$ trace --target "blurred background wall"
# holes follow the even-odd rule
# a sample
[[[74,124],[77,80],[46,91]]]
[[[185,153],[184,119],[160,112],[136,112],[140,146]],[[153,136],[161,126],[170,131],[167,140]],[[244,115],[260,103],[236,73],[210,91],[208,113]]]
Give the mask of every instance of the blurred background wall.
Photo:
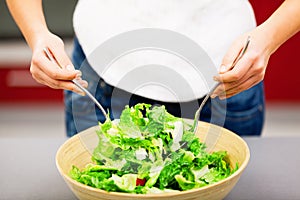
[[[65,37],[73,37],[72,19],[73,11],[76,5],[77,0],[44,0],[43,3],[44,11],[47,21],[49,28],[59,35]],[[0,40],[9,39],[18,39],[22,37],[21,34],[13,20],[8,10],[6,5],[5,0],[0,0],[0,19],[1,23],[0,30]]]

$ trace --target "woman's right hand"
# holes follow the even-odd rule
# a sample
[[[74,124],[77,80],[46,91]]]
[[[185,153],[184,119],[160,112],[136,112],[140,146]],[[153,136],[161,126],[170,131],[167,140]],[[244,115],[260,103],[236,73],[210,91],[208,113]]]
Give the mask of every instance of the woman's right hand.
[[[32,76],[37,82],[55,89],[61,89],[70,90],[79,94],[84,96],[84,93],[71,81],[76,78],[82,86],[87,87],[88,83],[81,79],[81,71],[75,70],[73,65],[65,51],[64,46],[62,39],[55,35],[50,32],[39,34],[39,37],[35,41],[33,46],[32,44],[32,57],[30,69]],[[55,63],[49,60],[43,49],[47,47],[52,56],[56,61]]]

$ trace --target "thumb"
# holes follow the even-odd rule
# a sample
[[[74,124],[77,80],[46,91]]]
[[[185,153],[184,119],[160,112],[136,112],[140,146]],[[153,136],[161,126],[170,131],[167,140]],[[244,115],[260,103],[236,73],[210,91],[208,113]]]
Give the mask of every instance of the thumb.
[[[237,41],[236,41],[231,45],[223,58],[222,63],[219,69],[219,73],[222,74],[226,72],[231,70],[233,66],[232,66],[235,60],[238,57],[239,53],[243,47],[243,40],[238,39]]]
[[[62,69],[66,69],[67,65],[68,66],[69,70],[75,70],[73,65],[63,46],[62,47],[56,48],[54,48],[50,49],[53,55],[57,62],[60,66]]]
[[[79,70],[75,70],[75,69],[64,48],[63,45],[61,46],[57,46],[54,48],[48,48],[50,52],[52,55],[53,59],[55,59],[55,61],[59,66],[62,70],[66,70],[65,73],[74,73],[75,75],[75,77],[81,77],[82,74],[81,73]]]

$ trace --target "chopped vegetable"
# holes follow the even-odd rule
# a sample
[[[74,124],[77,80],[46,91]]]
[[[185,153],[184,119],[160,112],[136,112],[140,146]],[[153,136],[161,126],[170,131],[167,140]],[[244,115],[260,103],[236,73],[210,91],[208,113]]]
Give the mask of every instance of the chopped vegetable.
[[[205,186],[219,181],[231,175],[238,167],[231,169],[228,162],[226,162],[226,151],[214,152],[210,154],[205,151],[205,146],[194,133],[188,130],[192,127],[180,118],[175,117],[167,112],[164,106],[156,106],[152,107],[148,104],[138,104],[133,107],[126,106],[121,115],[118,123],[109,119],[103,124],[99,123],[100,128],[97,132],[99,139],[99,144],[94,150],[92,158],[93,163],[88,164],[84,169],[80,170],[74,165],[70,172],[70,177],[86,185],[108,191],[126,192],[142,194],[172,192],[188,190]]]

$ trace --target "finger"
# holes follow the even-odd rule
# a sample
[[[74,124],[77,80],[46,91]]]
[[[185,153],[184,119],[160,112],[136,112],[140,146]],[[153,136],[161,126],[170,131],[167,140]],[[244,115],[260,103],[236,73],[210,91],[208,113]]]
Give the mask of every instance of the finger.
[[[65,69],[61,69],[58,65],[50,61],[48,57],[47,57],[42,53],[38,53],[40,54],[35,55],[33,59],[32,58],[32,63],[31,72],[35,74],[35,76],[38,76],[37,72],[38,73],[42,72],[41,71],[48,75],[50,78],[58,80],[71,80],[75,78],[81,72],[74,70],[76,71],[70,71]]]
[[[65,50],[63,41],[61,40],[60,40],[61,42],[57,44],[55,42],[55,46],[51,43],[48,48],[49,52],[51,53],[53,57],[61,68],[65,68],[66,66],[70,65],[71,68],[72,66],[72,70],[76,70],[75,69]]]
[[[219,70],[219,73],[224,73],[230,70],[235,59],[236,59],[243,47],[241,42],[234,42],[230,47],[223,58],[221,66]]]
[[[236,87],[233,88],[229,90],[224,93],[219,95],[219,98],[222,100],[226,98],[229,98],[235,95],[252,87],[258,83],[261,82],[257,80],[257,77],[253,76],[251,77]]]
[[[213,99],[214,98],[217,96],[221,97],[226,96],[228,99],[228,96],[232,96],[250,88],[251,87],[256,84],[263,80],[265,72],[264,70],[258,72],[258,70],[256,70],[261,68],[259,67],[254,67],[251,67],[247,74],[247,76],[245,76],[241,79],[239,81],[227,83],[223,83],[219,88],[218,86],[212,95]],[[247,83],[248,81],[248,84],[244,84]],[[248,76],[249,73],[250,76]],[[250,87],[249,85],[250,83]]]
[[[82,78],[76,78],[76,81],[82,86],[86,88],[88,87],[88,82],[85,80],[80,79]]]
[[[226,83],[220,84],[220,86],[215,89],[212,95],[213,99],[214,98],[218,96],[221,97],[219,96],[224,96],[225,94],[227,95],[229,91],[236,90],[241,90],[244,88],[241,88],[243,83],[247,81],[249,78],[248,76],[244,76],[243,78],[237,81],[233,82]]]
[[[74,71],[74,69],[77,73],[75,79],[81,79],[82,75],[82,72],[79,70],[75,70],[73,65],[68,65],[62,68],[65,70],[70,71]]]
[[[217,96],[225,91],[226,91],[224,85],[225,84],[219,84],[213,92],[210,97],[213,98],[217,97]]]
[[[249,78],[247,75],[247,77],[242,79],[238,82],[233,83],[228,85],[228,87],[225,83],[226,93],[226,94],[230,94],[228,95],[235,94],[241,92],[250,88],[254,85],[262,81],[264,78],[265,71],[264,70],[257,72],[256,73],[257,69],[261,69],[260,68],[255,66],[251,68],[251,72],[248,74],[252,74]]]
[[[72,63],[63,47],[61,48],[54,48],[53,51],[50,49],[49,50],[56,62],[63,70],[74,71],[75,69],[75,68]],[[77,72],[76,78],[78,78],[82,76],[82,72],[80,70],[76,70]]]
[[[227,72],[214,77],[214,80],[225,83],[231,82],[235,82],[239,80],[245,76],[252,65],[254,61],[252,57],[251,57],[247,54],[245,54],[237,63],[235,67],[234,68]]]
[[[55,62],[61,69],[70,71],[74,71],[75,69],[71,61],[65,51],[63,46],[63,42],[62,41],[61,47],[57,48],[47,48],[49,52],[50,53],[52,58],[50,60],[53,62],[52,60],[54,60],[54,64]],[[81,77],[82,75],[81,71],[77,70],[77,76],[75,77]]]
[[[63,89],[72,91],[77,93],[81,95],[84,95],[84,91],[83,93],[81,89],[80,89],[72,82],[68,80],[69,81],[61,80],[56,80],[51,78],[46,74],[42,71],[41,71],[38,78],[33,75],[33,78],[39,82],[40,83],[48,86],[54,89]],[[86,81],[81,80],[83,81],[81,82],[79,82],[85,86],[87,84]]]
[[[230,82],[225,82],[224,85],[225,91],[228,91],[232,89],[233,88],[237,87],[249,79],[249,78],[254,77],[257,81],[257,83],[264,79],[265,72],[266,68],[265,66],[267,65],[265,61],[264,63],[264,60],[259,60],[253,59],[253,65],[250,67],[248,67],[248,70],[244,76],[236,81]],[[217,89],[219,90],[215,90],[215,96],[219,96],[223,91],[220,90],[220,88]],[[246,89],[248,89],[247,87]]]
[[[248,80],[246,79],[249,79],[249,76],[245,76],[243,77],[237,81],[224,83],[213,92],[214,96],[219,96],[228,91],[240,85],[244,82]],[[249,70],[247,74],[251,74],[249,72]]]

